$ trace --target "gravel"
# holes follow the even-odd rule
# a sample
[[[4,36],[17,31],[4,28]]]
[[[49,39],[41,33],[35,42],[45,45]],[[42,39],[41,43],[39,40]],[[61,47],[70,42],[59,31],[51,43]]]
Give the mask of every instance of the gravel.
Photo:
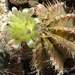
[[[1,20],[5,17],[6,17],[7,10],[6,7],[5,0],[0,0],[0,25],[1,25],[5,22]]]

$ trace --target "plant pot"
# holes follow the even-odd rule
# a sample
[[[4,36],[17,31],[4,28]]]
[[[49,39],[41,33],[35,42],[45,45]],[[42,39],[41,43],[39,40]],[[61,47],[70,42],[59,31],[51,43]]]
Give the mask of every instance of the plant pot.
[[[6,4],[7,10],[11,10],[11,9],[13,6],[14,5],[10,3],[9,0],[5,0]]]

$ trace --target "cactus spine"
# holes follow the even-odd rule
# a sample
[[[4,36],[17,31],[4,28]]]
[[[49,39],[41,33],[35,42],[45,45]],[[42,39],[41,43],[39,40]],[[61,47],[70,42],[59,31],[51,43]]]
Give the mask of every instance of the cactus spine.
[[[74,24],[75,25],[74,21],[75,17],[75,14],[71,13],[66,13],[65,9],[66,7],[66,5],[64,3],[56,1],[58,2],[54,4],[52,4],[48,2],[47,1],[47,5],[45,5],[45,6],[41,4],[37,5],[36,13],[42,20],[42,25],[41,23],[42,28],[42,32],[41,30],[39,37],[41,38],[37,38],[40,40],[36,41],[36,43],[33,51],[33,55],[35,62],[35,63],[37,70],[41,71],[47,67],[51,62],[54,67],[55,65],[55,70],[57,70],[61,72],[65,71],[64,70],[64,63],[67,57],[68,59],[69,57],[74,58],[75,56],[75,37],[74,39],[75,33],[75,28]],[[42,62],[45,62],[45,65],[44,63]],[[44,66],[42,65],[44,64]],[[45,10],[47,11],[44,11]]]

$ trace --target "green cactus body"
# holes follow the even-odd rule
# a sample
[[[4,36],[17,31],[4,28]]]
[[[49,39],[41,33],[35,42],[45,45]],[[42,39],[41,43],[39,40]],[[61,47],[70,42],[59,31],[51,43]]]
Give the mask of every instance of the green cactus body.
[[[33,41],[36,40],[38,35],[38,33],[36,33],[40,30],[40,26],[39,25],[35,25],[41,22],[39,18],[33,18],[32,16],[34,13],[34,8],[27,9],[23,9],[21,12],[20,10],[18,11],[16,7],[13,7],[12,9],[12,13],[11,10],[8,14],[8,17],[7,17],[3,20],[9,24],[7,25],[5,24],[1,26],[1,31],[5,31],[9,32],[6,36],[5,41],[8,42],[13,39],[15,40],[13,46],[15,49],[21,49],[21,44],[22,42],[26,42],[28,46],[30,46],[32,49],[32,45],[33,47],[35,42]]]
[[[75,14],[71,13],[66,13],[65,8],[66,8],[65,4],[61,2],[57,2],[57,4],[55,3],[56,4],[47,3],[47,5],[43,6],[45,5],[40,4],[37,6],[36,13],[42,20],[42,25],[41,23],[42,29],[39,36],[42,39],[37,38],[41,41],[35,41],[39,44],[35,44],[34,50],[33,52],[33,56],[35,57],[34,61],[35,59],[35,64],[39,66],[36,66],[37,70],[41,71],[47,67],[47,65],[49,65],[51,62],[54,67],[55,65],[55,70],[57,70],[61,72],[63,72],[65,70],[64,67],[64,63],[67,57],[68,59],[69,57],[74,58],[75,56],[75,37],[74,39],[75,35],[75,25],[74,27],[75,23],[74,22],[75,18]],[[41,66],[44,64],[41,62],[45,62],[44,66]],[[46,11],[43,10],[47,9],[46,10]],[[48,58],[45,57],[47,56]],[[45,50],[45,54],[44,52]],[[46,64],[47,62],[48,64]],[[46,60],[43,60],[44,59]]]

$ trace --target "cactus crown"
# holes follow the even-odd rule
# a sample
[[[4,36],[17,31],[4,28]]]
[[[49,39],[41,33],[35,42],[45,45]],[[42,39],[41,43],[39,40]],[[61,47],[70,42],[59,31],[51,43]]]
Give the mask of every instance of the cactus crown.
[[[38,24],[40,21],[41,20],[37,18],[33,18],[32,16],[34,12],[34,8],[27,9],[23,9],[21,12],[20,10],[18,11],[16,7],[13,7],[12,10],[13,11],[8,13],[8,17],[4,19],[8,24],[8,25],[5,24],[1,26],[1,31],[9,31],[9,32],[6,37],[5,39],[7,42],[12,39],[15,39],[15,43],[14,47],[16,48],[20,48],[22,46],[20,46],[22,42],[26,42],[28,46],[32,48],[34,46],[34,42],[37,37],[38,33],[36,32],[40,30],[40,26],[35,24]]]

